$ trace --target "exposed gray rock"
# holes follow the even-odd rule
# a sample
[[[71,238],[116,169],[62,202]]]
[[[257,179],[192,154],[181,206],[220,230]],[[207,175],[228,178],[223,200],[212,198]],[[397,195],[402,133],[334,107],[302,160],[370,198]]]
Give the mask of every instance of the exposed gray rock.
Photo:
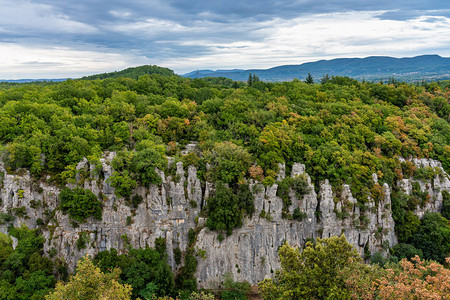
[[[5,173],[1,195],[0,212],[11,213],[16,208],[24,206],[27,217],[17,217],[13,226],[25,225],[35,229],[38,217],[47,224],[42,228],[46,243],[44,249],[48,253],[52,248],[73,267],[78,259],[87,253],[93,255],[100,251],[116,248],[120,252],[126,251],[128,242],[134,247],[153,246],[157,237],[166,238],[170,264],[174,270],[178,267],[173,259],[173,249],[178,247],[184,252],[188,245],[188,232],[190,228],[201,228],[194,248],[207,252],[204,257],[198,256],[197,278],[200,286],[211,286],[221,281],[224,272],[231,272],[236,280],[245,280],[255,283],[273,274],[280,266],[277,250],[285,240],[294,246],[302,246],[307,239],[344,234],[362,255],[365,247],[372,252],[383,251],[397,242],[391,210],[391,188],[386,184],[382,186],[383,196],[379,203],[369,198],[366,209],[361,210],[348,185],[342,186],[342,190],[337,196],[327,179],[321,183],[317,194],[304,165],[296,163],[292,166],[291,177],[304,176],[308,184],[307,193],[299,198],[292,191],[290,213],[297,207],[307,216],[301,222],[282,218],[283,202],[277,195],[278,184],[266,187],[252,179],[248,181],[255,200],[255,214],[245,219],[242,227],[235,230],[220,243],[216,234],[204,227],[205,218],[199,216],[200,211],[214,191],[214,184],[207,182],[203,183],[198,179],[196,167],[190,166],[185,170],[181,162],[176,163],[176,176],[166,176],[161,170],[156,170],[162,181],[160,185],[138,186],[133,193],[143,197],[143,202],[133,211],[122,198],[117,197],[107,180],[112,173],[111,161],[116,154],[108,151],[100,160],[99,167],[84,159],[77,165],[77,171],[90,173],[90,178],[77,175],[78,184],[102,196],[103,206],[103,216],[101,222],[91,218],[74,229],[72,221],[58,209],[58,196],[60,189],[44,182],[34,183],[27,171],[20,175],[8,174],[0,162],[0,171]],[[442,206],[442,190],[450,191],[450,182],[439,161],[423,160],[412,160],[416,165],[440,168],[443,174],[429,182],[405,179],[397,184],[409,195],[412,191],[412,183],[418,182],[421,189],[430,193],[430,201],[422,208],[418,207],[416,213],[420,216],[428,210],[437,212]],[[82,233],[87,234],[90,241],[86,249],[76,249],[76,242]],[[279,181],[285,177],[285,166],[280,164]],[[1,225],[0,230],[7,233],[7,225]],[[374,173],[373,182],[379,182]],[[131,224],[127,224],[127,217],[131,218]],[[195,151],[195,145],[188,149]]]

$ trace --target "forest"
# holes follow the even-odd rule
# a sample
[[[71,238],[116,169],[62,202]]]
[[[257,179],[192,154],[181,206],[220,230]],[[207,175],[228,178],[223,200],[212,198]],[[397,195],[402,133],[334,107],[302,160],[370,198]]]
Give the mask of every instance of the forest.
[[[91,216],[101,220],[102,203],[88,190],[64,188],[66,184],[75,182],[77,164],[84,158],[95,165],[106,151],[118,152],[112,163],[114,172],[108,180],[118,196],[129,200],[131,206],[143,201],[132,194],[137,186],[161,182],[155,168],[171,174],[167,158],[197,167],[199,179],[216,183],[216,191],[201,210],[207,219],[206,226],[221,236],[229,235],[242,224],[243,217],[254,213],[253,199],[248,187],[249,177],[267,186],[277,183],[278,164],[284,163],[288,173],[294,162],[304,163],[316,189],[327,178],[338,195],[343,184],[348,184],[362,211],[366,208],[368,196],[378,199],[381,184],[388,183],[392,188],[392,211],[399,243],[389,251],[389,256],[359,257],[343,237],[309,241],[301,252],[286,244],[278,249],[283,268],[275,272],[275,278],[259,283],[260,294],[265,299],[444,299],[449,294],[450,218],[450,193],[444,190],[442,212],[426,213],[421,219],[413,213],[417,205],[424,206],[430,198],[415,186],[413,195],[405,195],[396,183],[403,178],[431,179],[440,174],[439,169],[417,167],[398,158],[430,158],[441,162],[444,170],[450,173],[450,81],[409,84],[392,79],[386,82],[362,82],[346,77],[335,76],[278,83],[260,81],[255,74],[246,83],[224,78],[191,79],[177,76],[170,70],[153,66],[148,66],[57,83],[46,82],[23,84],[0,83],[0,152],[5,169],[10,173],[29,171],[34,181],[43,181],[60,186],[60,209],[78,223]],[[42,252],[43,238],[38,229],[9,227],[9,234],[18,239],[18,245],[13,249],[11,237],[0,233],[0,299],[61,299],[63,294],[68,299],[152,299],[156,297],[187,299],[244,299],[250,291],[249,283],[235,281],[225,273],[222,286],[215,291],[198,291],[194,275],[196,267],[195,255],[189,251],[177,254],[184,257],[184,266],[174,274],[168,264],[164,240],[160,240],[154,248],[132,249],[120,255],[113,249],[79,261],[77,274],[69,277],[66,266],[55,254]],[[280,198],[284,199],[283,186],[301,192],[305,185],[300,179],[280,182]],[[200,150],[183,155],[182,150],[193,141]],[[0,225],[8,224],[15,215],[1,212]],[[303,215],[299,211],[291,215],[287,211],[283,217],[301,221]],[[379,175],[377,184],[372,178],[372,173]],[[84,291],[84,296],[76,295],[77,291]]]

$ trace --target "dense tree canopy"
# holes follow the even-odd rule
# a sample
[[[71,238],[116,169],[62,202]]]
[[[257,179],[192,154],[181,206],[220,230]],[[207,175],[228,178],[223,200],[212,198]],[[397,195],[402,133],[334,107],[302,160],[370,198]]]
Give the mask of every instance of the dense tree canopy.
[[[67,271],[67,269],[63,263],[59,261],[51,259],[43,255],[43,250],[44,238],[39,234],[38,230],[31,230],[24,226],[17,228],[11,228],[9,234],[18,239],[18,243],[14,250],[12,246],[12,241],[10,237],[0,232],[0,299],[43,299],[45,295],[51,291],[56,283],[57,279],[64,279]]]
[[[103,153],[114,150],[115,156],[111,163],[114,171],[108,179],[117,196],[125,198],[136,208],[142,200],[133,194],[137,185],[161,184],[160,171],[177,180],[176,162],[196,165],[200,179],[214,182],[217,188],[201,209],[207,218],[206,225],[209,229],[229,233],[242,224],[242,218],[254,212],[253,200],[248,187],[249,177],[268,185],[276,183],[279,164],[284,163],[288,175],[294,162],[304,163],[316,189],[322,180],[328,179],[337,193],[344,182],[349,185],[363,212],[369,195],[378,203],[381,187],[385,182],[392,186],[392,207],[396,233],[401,243],[391,254],[409,258],[415,254],[442,262],[449,253],[449,228],[450,194],[442,190],[444,201],[441,214],[425,214],[421,219],[414,214],[415,208],[425,206],[430,200],[428,193],[415,184],[411,195],[406,195],[396,185],[396,181],[407,178],[431,180],[442,175],[438,169],[418,168],[398,158],[430,158],[439,160],[446,171],[450,172],[450,87],[448,82],[436,83],[406,84],[391,79],[387,84],[356,81],[347,77],[325,76],[318,85],[310,78],[307,83],[297,80],[279,83],[262,82],[255,76],[250,76],[248,84],[223,78],[191,79],[175,76],[172,71],[151,65],[93,77],[56,83],[0,84],[0,152],[6,169],[10,174],[27,168],[35,180],[45,180],[62,185],[86,179],[86,170],[77,169],[77,164],[86,157],[92,166],[99,165]],[[37,273],[30,264],[41,255],[42,242],[39,234],[17,229],[11,233],[20,236],[18,247],[12,251],[10,239],[0,236],[0,262],[4,271],[1,275],[0,287],[6,294],[42,297],[56,281],[52,272],[44,268]],[[110,267],[122,267],[120,281],[133,285],[133,297],[172,294],[175,286],[195,289],[195,256],[192,252],[184,253],[187,264],[178,275],[176,284],[168,271],[165,256],[148,249],[129,253]],[[298,259],[317,277],[308,291],[300,288],[295,293],[317,297],[343,294],[342,282],[332,276],[337,266],[330,262],[325,254],[330,242],[321,241],[315,246],[311,245],[301,255],[286,248],[279,252]],[[81,222],[91,216],[101,219],[101,202],[83,189],[63,189],[59,207],[74,220]],[[301,194],[304,189],[304,180],[298,178],[290,182],[279,182],[279,195],[288,207],[290,191]],[[317,252],[324,262],[318,269],[308,263],[308,251]],[[296,210],[291,216],[285,206],[283,216],[301,221],[304,216]],[[304,282],[302,273],[290,272],[291,280]],[[182,150],[194,141],[197,149],[187,154]],[[11,216],[2,213],[0,223],[11,223]],[[372,173],[378,174],[378,184],[372,180]],[[159,274],[166,274],[163,282],[157,281]]]

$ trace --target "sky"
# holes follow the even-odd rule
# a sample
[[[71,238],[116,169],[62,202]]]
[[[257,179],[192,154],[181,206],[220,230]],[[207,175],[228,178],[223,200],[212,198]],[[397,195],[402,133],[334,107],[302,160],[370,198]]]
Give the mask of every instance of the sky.
[[[21,0],[0,0],[0,79],[76,78],[86,75],[113,71],[146,64],[168,67],[181,74],[200,69],[264,68],[333,58],[378,56],[409,57],[426,54],[436,54],[450,58],[450,0],[263,0],[256,1],[188,0],[43,0],[39,1]]]

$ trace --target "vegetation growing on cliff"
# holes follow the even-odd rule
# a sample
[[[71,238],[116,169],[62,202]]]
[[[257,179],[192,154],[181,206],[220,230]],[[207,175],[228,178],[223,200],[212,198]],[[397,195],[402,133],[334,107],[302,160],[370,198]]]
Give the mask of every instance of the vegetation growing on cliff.
[[[102,219],[102,204],[92,192],[92,191],[80,188],[76,188],[72,190],[68,188],[63,188],[59,195],[60,207],[63,213],[69,214],[70,218],[76,221],[81,222],[85,222],[88,217],[93,216],[95,219],[100,220]]]
[[[95,80],[70,80],[58,84],[44,85],[26,84],[0,89],[0,140],[4,146],[3,153],[6,165],[11,170],[28,167],[35,176],[50,174],[56,180],[61,180],[61,172],[71,169],[84,157],[94,156],[106,150],[132,151],[144,157],[160,153],[159,146],[166,148],[170,142],[176,155],[189,141],[197,141],[204,155],[199,158],[212,164],[214,171],[202,173],[226,182],[243,180],[252,163],[262,168],[265,177],[275,178],[279,163],[285,162],[289,168],[293,162],[303,162],[315,183],[327,178],[334,184],[351,183],[362,202],[373,173],[378,173],[381,181],[390,183],[399,175],[394,171],[402,167],[395,157],[428,157],[440,160],[447,172],[450,168],[449,123],[450,117],[449,92],[438,85],[417,86],[399,83],[392,84],[362,83],[345,78],[333,77],[323,84],[306,84],[297,80],[281,83],[259,83],[258,88],[252,87],[234,88],[211,81],[153,74],[134,79],[126,78]],[[156,180],[156,174],[142,175],[142,166],[131,164],[125,167],[137,180],[147,183]],[[164,163],[157,163],[155,167],[164,168]]]
[[[174,276],[170,267],[167,262],[167,256],[165,244],[165,239],[160,239],[163,241],[160,247],[155,249],[151,248],[139,249],[131,249],[128,253],[119,255],[114,248],[109,251],[103,251],[98,253],[93,260],[94,264],[98,265],[103,272],[108,273],[115,268],[119,268],[122,271],[119,277],[121,283],[127,284],[131,286],[133,299],[140,297],[146,299],[150,299],[154,296],[163,296],[172,294],[174,290]]]
[[[196,166],[200,179],[215,182],[216,190],[203,207],[208,229],[229,233],[242,224],[243,216],[254,214],[254,204],[248,185],[249,177],[267,185],[277,182],[279,163],[285,163],[287,175],[295,162],[303,163],[316,188],[322,180],[328,179],[335,188],[349,183],[360,208],[364,208],[369,196],[382,195],[379,190],[383,182],[393,186],[392,209],[400,245],[391,252],[394,256],[410,258],[414,254],[443,263],[450,250],[448,224],[450,195],[442,190],[444,201],[442,214],[425,214],[421,220],[413,213],[416,207],[424,206],[430,199],[428,194],[415,185],[409,197],[395,187],[397,181],[406,178],[429,180],[442,175],[436,169],[418,168],[398,158],[432,158],[441,161],[444,169],[450,172],[450,92],[447,85],[431,84],[416,85],[394,82],[388,84],[363,82],[344,77],[325,78],[321,84],[307,84],[298,80],[280,83],[252,82],[251,86],[223,79],[189,79],[176,76],[169,71],[152,67],[147,75],[137,76],[134,69],[127,73],[130,78],[115,78],[126,73],[105,74],[86,80],[70,80],[56,84],[0,85],[0,149],[7,172],[17,172],[24,168],[29,170],[35,180],[46,180],[63,185],[85,175],[75,167],[84,156],[95,166],[103,152],[112,151],[118,153],[111,163],[114,171],[108,180],[118,196],[126,198],[135,209],[142,200],[133,197],[134,190],[139,184],[146,185],[162,182],[157,169],[176,178],[173,164],[168,168],[168,157]],[[154,249],[135,249],[126,254],[103,253],[94,260],[106,272],[105,266],[122,268],[121,282],[133,286],[133,297],[173,295],[174,290],[195,289],[195,251],[184,252],[184,264],[176,280],[168,268],[166,255]],[[76,221],[82,222],[90,216],[101,219],[101,204],[91,192],[78,188],[61,190],[60,209]],[[11,250],[10,240],[4,240],[1,250],[8,257],[2,265],[14,271],[3,273],[1,288],[15,290],[18,278],[30,278],[27,254]],[[290,192],[298,198],[307,192],[304,177],[279,181],[279,195],[284,201],[284,217],[302,221],[306,216],[298,208],[289,216]],[[41,295],[55,282],[54,276],[44,272],[43,276],[32,292]],[[191,141],[197,142],[197,149],[187,155],[181,151]],[[0,217],[0,223],[9,225],[15,218],[5,212]],[[342,281],[329,288],[341,294]],[[372,180],[372,173],[378,174],[379,185]],[[39,234],[35,233],[34,242],[40,245]],[[158,274],[163,274],[162,283],[156,279]],[[8,253],[17,253],[10,259]]]

